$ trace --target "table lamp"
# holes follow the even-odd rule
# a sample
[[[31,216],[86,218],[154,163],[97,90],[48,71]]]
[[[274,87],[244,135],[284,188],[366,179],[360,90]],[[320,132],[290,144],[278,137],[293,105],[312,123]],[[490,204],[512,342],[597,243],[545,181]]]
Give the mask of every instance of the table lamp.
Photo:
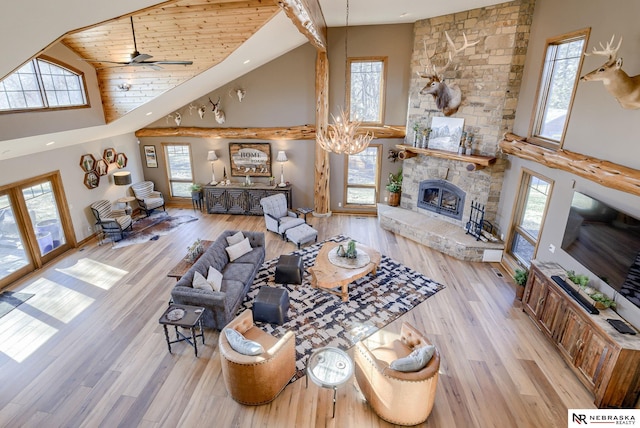
[[[285,181],[284,180],[284,172],[283,174],[284,168],[284,163],[288,161],[288,159],[285,152],[283,151],[278,151],[276,160],[281,163],[281,182],[277,185],[280,187],[285,187],[286,185]]]
[[[215,151],[208,151],[208,153],[207,160],[211,162],[212,176],[212,180],[210,184],[212,185],[216,185],[218,184],[215,178],[214,166],[214,162],[218,159],[216,154]]]

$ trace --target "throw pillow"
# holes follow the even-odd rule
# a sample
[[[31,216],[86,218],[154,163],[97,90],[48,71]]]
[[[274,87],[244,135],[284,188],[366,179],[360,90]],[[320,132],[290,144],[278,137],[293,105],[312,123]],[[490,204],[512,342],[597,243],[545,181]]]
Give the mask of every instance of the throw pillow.
[[[229,256],[230,261],[234,261],[234,260],[251,251],[253,251],[248,238],[246,238],[237,244],[225,248]]]
[[[245,355],[254,356],[259,355],[265,352],[263,346],[256,342],[246,339],[241,333],[234,329],[230,328],[225,328],[224,331],[226,337],[232,349],[241,354]]]
[[[240,231],[233,235],[229,236],[226,237],[226,239],[228,246],[231,246],[236,244],[240,242],[245,239],[244,234]]]
[[[213,291],[213,287],[211,285],[203,275],[199,272],[195,272],[192,283],[193,288],[196,289],[201,289],[207,291]]]
[[[425,367],[432,357],[435,351],[435,345],[428,345],[416,349],[407,356],[403,358],[398,359],[391,362],[390,367],[391,369],[403,372],[411,372],[418,371]]]
[[[222,273],[221,273],[216,269],[212,266],[210,266],[208,271],[208,275],[206,280],[211,286],[213,291],[220,291],[223,277]]]

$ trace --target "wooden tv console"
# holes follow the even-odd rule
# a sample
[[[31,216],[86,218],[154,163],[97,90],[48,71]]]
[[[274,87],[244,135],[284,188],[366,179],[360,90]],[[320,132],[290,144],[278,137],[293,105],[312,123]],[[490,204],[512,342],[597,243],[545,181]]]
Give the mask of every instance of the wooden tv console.
[[[557,275],[566,279],[566,272],[559,264],[533,261],[531,267],[522,302],[524,311],[528,314],[536,325],[556,346],[562,356],[580,380],[595,396],[595,405],[600,408],[634,408],[640,393],[640,335],[621,334],[606,321],[609,318],[621,319],[614,311],[609,309],[600,310],[599,314],[591,315],[566,292],[552,280],[550,276]]]

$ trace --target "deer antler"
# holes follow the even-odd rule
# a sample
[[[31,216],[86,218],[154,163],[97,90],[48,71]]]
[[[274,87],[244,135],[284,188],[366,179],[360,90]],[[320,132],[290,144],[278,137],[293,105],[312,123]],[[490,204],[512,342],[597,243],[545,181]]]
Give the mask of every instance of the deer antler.
[[[448,60],[446,64],[439,70],[432,64],[426,49],[426,42],[427,41],[423,40],[424,51],[427,63],[426,65],[422,64],[422,60],[420,60],[420,64],[425,66],[425,75],[420,75],[420,77],[429,77],[430,74],[436,77],[441,78],[442,74],[446,71],[451,64],[458,53],[463,52],[466,48],[474,46],[479,43],[479,40],[474,42],[470,42],[468,41],[465,33],[463,32],[464,43],[462,47],[456,48],[454,43],[446,31],[445,30],[445,34],[450,50],[448,54]],[[427,69],[431,67],[432,71],[431,72]]]
[[[613,33],[611,40],[607,43],[604,47],[601,41],[599,44],[602,50],[598,50],[594,47],[591,53],[585,53],[585,56],[595,55],[608,56],[609,61],[617,57],[617,52],[621,45],[623,39],[621,36],[617,47],[614,49],[612,48],[615,36]]]
[[[466,48],[474,46],[479,43],[479,40],[471,43],[468,42],[466,35],[463,31],[464,44],[461,48],[457,49],[456,48],[454,43],[446,31],[445,30],[445,35],[451,51],[449,51],[449,60],[442,69],[441,72],[446,71],[449,66],[452,62],[453,58],[459,53],[464,51]]]

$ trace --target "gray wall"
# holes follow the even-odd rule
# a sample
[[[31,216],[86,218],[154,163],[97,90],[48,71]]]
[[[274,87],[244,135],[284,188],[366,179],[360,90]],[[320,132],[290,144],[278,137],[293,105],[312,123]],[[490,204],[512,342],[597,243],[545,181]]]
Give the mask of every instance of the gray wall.
[[[306,44],[202,97],[179,109],[182,119],[180,126],[209,127],[267,127],[290,126],[315,123],[315,74],[316,52],[310,44]],[[385,124],[402,125],[406,119],[406,101],[409,85],[409,67],[413,37],[413,24],[400,25],[349,27],[349,57],[376,56],[388,56],[385,120]],[[145,177],[156,182],[158,187],[167,194],[169,186],[165,174],[166,165],[161,143],[191,143],[195,182],[204,183],[211,181],[211,166],[207,159],[207,151],[215,150],[219,160],[214,163],[217,181],[222,177],[223,167],[230,172],[228,143],[237,141],[256,142],[261,140],[163,137],[140,138],[140,150],[146,145],[155,145],[159,161],[159,168],[143,168]],[[279,182],[281,165],[274,161],[278,150],[285,150],[289,160],[284,166],[285,179],[293,185],[293,205],[313,207],[315,140],[282,140],[271,142],[273,174]],[[330,28],[329,32],[330,98],[330,112],[337,115],[340,106],[344,105],[345,73],[344,28]],[[337,205],[344,202],[344,156],[332,154],[330,159],[331,179],[330,186],[332,210],[345,210]],[[396,172],[402,165],[387,160],[388,150],[403,141],[396,139],[382,139],[373,141],[383,145],[380,201],[384,201],[386,194],[384,188],[389,172]],[[217,123],[212,112],[209,97],[215,102],[219,99],[227,121],[222,125]],[[166,117],[148,127],[176,127],[173,118]],[[247,94],[241,103],[234,92],[238,88],[244,88]],[[202,104],[207,108],[203,120],[196,111]],[[235,181],[241,181],[244,177],[230,177]],[[254,181],[267,182],[265,178],[255,178]]]
[[[640,2],[624,1],[611,8],[611,2],[600,0],[565,0],[561,2],[553,0],[537,0],[536,4],[523,77],[513,133],[528,137],[530,119],[534,108],[535,97],[544,51],[546,39],[586,27],[592,28],[588,47],[589,51],[600,43],[608,41],[612,34],[625,38],[618,55],[625,58],[623,68],[631,76],[640,73],[640,38],[636,19],[640,14]],[[550,198],[547,220],[542,231],[537,259],[547,261],[556,261],[565,268],[589,275],[594,285],[612,296],[616,293],[589,271],[560,249],[565,224],[574,190],[584,192],[636,217],[640,217],[640,197],[608,188],[566,172],[548,168],[533,162],[509,156],[510,164],[506,172],[499,208],[500,230],[507,230],[510,221],[520,173],[523,167],[543,175],[554,181],[553,193]],[[564,149],[613,162],[640,170],[640,149],[638,145],[638,136],[640,132],[640,110],[624,110],[605,90],[601,82],[580,82],[569,121]],[[640,311],[621,297],[616,295],[619,314],[640,327]],[[585,59],[581,76],[604,63],[604,57],[592,56]],[[549,251],[550,243],[556,247],[555,254]]]

